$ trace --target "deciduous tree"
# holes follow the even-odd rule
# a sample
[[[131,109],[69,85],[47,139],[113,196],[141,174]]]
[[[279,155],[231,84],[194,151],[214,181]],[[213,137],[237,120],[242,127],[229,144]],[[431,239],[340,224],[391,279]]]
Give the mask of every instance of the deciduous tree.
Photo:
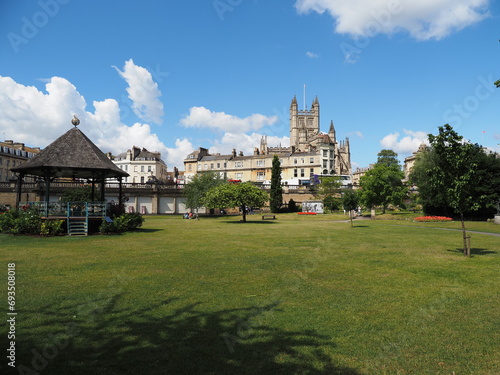
[[[269,197],[266,192],[249,182],[237,184],[223,184],[209,190],[202,201],[205,206],[209,208],[217,208],[240,207],[242,210],[243,218],[242,222],[246,222],[246,207],[261,207],[268,201]]]
[[[382,150],[378,155],[378,161],[373,168],[367,171],[365,175],[361,177],[360,182],[361,189],[360,200],[368,207],[381,206],[384,214],[389,204],[396,205],[400,205],[403,200],[407,195],[408,189],[403,185],[402,181],[404,175],[397,159],[397,153],[390,150]]]
[[[349,215],[351,223],[351,227],[353,227],[353,216],[352,211],[357,209],[359,205],[359,198],[357,192],[349,189],[350,190],[345,190],[343,193],[342,203],[345,210],[349,212]]]
[[[222,184],[226,183],[226,179],[224,178],[218,173],[211,171],[206,172],[197,174],[192,178],[190,182],[186,184],[184,190],[186,197],[186,208],[193,210],[197,210],[198,208],[203,206],[203,200],[207,192],[211,189]]]
[[[464,255],[470,256],[470,249],[467,243],[467,235],[464,216],[468,212],[477,211],[484,204],[492,205],[494,200],[498,198],[498,188],[493,187],[493,191],[484,189],[488,186],[488,179],[499,179],[500,164],[496,163],[497,157],[486,155],[481,146],[463,141],[463,137],[456,133],[450,125],[447,124],[438,128],[438,135],[429,134],[428,138],[431,146],[431,150],[418,159],[412,172],[411,177],[418,187],[424,201],[436,206],[447,207],[460,217],[463,239]],[[486,174],[484,165],[490,165],[486,169]]]

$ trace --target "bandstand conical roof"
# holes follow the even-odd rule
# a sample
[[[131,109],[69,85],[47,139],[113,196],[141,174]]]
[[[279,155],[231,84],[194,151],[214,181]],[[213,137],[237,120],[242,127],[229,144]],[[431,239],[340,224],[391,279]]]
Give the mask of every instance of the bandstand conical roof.
[[[34,157],[19,167],[10,169],[14,172],[45,177],[56,177],[92,179],[127,177],[129,174],[120,169],[82,132],[75,126],[49,145]]]

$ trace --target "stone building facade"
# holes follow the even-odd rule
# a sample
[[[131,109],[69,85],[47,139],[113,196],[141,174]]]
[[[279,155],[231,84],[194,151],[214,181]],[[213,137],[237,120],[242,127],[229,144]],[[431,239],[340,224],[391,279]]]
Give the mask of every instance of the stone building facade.
[[[290,104],[290,147],[268,147],[266,136],[262,137],[260,144],[254,151],[252,155],[246,155],[233,149],[232,153],[227,155],[215,154],[210,154],[208,149],[201,147],[187,156],[184,161],[186,182],[197,173],[209,171],[216,172],[231,180],[251,181],[266,184],[271,180],[272,160],[275,154],[279,157],[282,170],[282,180],[285,185],[308,185],[316,176],[351,175],[351,168],[349,138],[343,141],[337,141],[335,127],[331,121],[328,133],[320,132],[320,106],[317,96],[313,102],[310,110],[299,110],[295,96]]]
[[[112,162],[121,169],[130,175],[123,180],[127,183],[145,183],[152,180],[156,181],[167,182],[168,178],[166,163],[161,158],[161,154],[158,152],[151,152],[144,148],[133,146],[132,148],[116,156],[109,154],[108,155]]]
[[[27,147],[24,143],[15,142],[11,140],[7,140],[4,142],[0,142],[0,182],[16,181],[17,175],[9,169],[20,166],[40,152],[40,148]]]

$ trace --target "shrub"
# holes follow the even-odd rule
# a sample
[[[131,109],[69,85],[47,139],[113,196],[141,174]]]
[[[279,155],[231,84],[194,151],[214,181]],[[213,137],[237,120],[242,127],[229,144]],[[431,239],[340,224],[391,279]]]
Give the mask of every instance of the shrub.
[[[0,217],[0,232],[3,233],[21,235],[36,235],[40,234],[41,223],[42,223],[40,212],[35,209],[23,208],[23,210],[10,210],[1,214]]]
[[[62,230],[62,225],[64,222],[64,220],[46,220],[41,223],[40,234],[43,236],[54,236],[60,234]]]
[[[141,226],[144,221],[144,219],[141,214],[137,213],[127,213],[122,215],[115,217],[112,222],[103,221],[99,229],[101,234],[116,233],[121,233],[127,231],[133,230]]]

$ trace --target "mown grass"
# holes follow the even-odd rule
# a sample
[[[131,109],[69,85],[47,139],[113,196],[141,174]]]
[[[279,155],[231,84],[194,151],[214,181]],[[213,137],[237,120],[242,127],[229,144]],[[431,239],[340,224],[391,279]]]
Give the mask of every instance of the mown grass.
[[[461,256],[461,233],[432,227],[452,226],[457,223],[413,223],[409,221],[357,220],[353,229],[349,223],[333,222],[346,217],[331,215],[278,215],[277,221],[262,221],[258,215],[248,217],[248,224],[239,223],[239,217],[203,218],[199,220],[184,220],[179,217],[148,217],[142,230],[114,236],[40,238],[0,236],[0,258],[6,275],[8,262],[15,262],[17,275],[17,364],[47,374],[433,374],[500,374],[500,331],[498,274],[500,257],[500,237],[473,233],[472,259]],[[489,223],[467,223],[478,231],[498,233],[497,227]],[[6,288],[2,288],[2,299],[6,301]]]

